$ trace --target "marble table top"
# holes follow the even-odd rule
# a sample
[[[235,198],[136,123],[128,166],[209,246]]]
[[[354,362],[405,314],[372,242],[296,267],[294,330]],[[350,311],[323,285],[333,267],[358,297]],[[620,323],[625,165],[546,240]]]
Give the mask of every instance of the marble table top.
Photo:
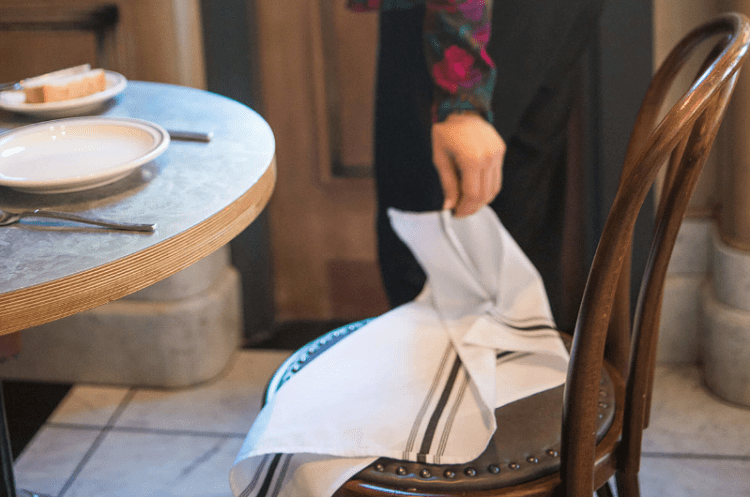
[[[201,90],[164,84],[128,82],[126,90],[99,110],[98,116],[142,118],[171,130],[210,132],[213,136],[209,143],[172,140],[164,154],[115,183],[79,192],[51,194],[27,193],[0,186],[0,209],[21,210],[45,208],[122,221],[156,223],[154,234],[113,231],[62,222],[35,219],[8,227],[0,227],[0,334],[42,323],[27,308],[36,308],[38,312],[50,305],[57,306],[55,315],[44,318],[44,322],[113,300],[160,280],[191,264],[228,241],[251,222],[267,203],[275,180],[275,140],[270,127],[256,112],[238,102]],[[39,121],[28,117],[0,112],[0,132]],[[11,326],[6,305],[13,308],[15,323]],[[60,295],[65,292],[76,292],[78,296]]]

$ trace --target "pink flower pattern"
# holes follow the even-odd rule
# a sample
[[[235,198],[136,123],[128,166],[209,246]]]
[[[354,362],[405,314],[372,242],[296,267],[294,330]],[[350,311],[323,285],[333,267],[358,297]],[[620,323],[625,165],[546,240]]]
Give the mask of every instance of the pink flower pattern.
[[[451,93],[455,94],[459,87],[467,89],[474,87],[477,83],[481,81],[482,74],[474,65],[474,58],[465,50],[453,44],[445,50],[443,60],[433,66],[433,78],[437,84]]]
[[[347,0],[349,8],[356,12],[405,8],[420,3],[426,4],[424,29],[425,51],[427,60],[434,83],[433,114],[435,121],[442,121],[452,112],[471,110],[479,112],[491,121],[491,96],[496,76],[496,68],[486,49],[491,31],[489,13],[484,0],[428,0],[421,2],[417,0]]]
[[[459,5],[459,8],[466,18],[471,21],[475,22],[481,20],[483,15],[485,11],[485,7],[484,0],[477,1],[467,1]]]

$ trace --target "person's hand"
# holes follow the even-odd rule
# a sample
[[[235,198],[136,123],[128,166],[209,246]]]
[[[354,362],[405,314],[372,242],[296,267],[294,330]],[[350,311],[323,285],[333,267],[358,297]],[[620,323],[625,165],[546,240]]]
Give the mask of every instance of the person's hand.
[[[452,209],[455,216],[460,217],[471,215],[492,201],[500,190],[502,182],[502,166],[506,148],[505,142],[492,125],[481,116],[475,113],[450,114],[445,121],[433,124],[431,129],[433,161],[439,175],[444,194],[444,209]]]

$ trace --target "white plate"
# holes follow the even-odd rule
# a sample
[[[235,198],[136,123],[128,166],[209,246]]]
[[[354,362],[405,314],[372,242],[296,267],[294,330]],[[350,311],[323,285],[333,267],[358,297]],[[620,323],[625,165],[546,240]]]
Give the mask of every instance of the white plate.
[[[111,183],[127,175],[135,168],[154,159],[166,150],[170,140],[167,131],[160,126],[143,120],[94,117],[80,117],[63,119],[35,124],[15,129],[0,136],[0,184],[22,191],[38,193],[57,193],[83,190]]]
[[[77,116],[87,113],[95,109],[106,101],[122,92],[127,87],[127,81],[125,77],[118,73],[110,71],[105,71],[106,89],[100,92],[83,97],[64,101],[40,103],[25,103],[25,95],[23,91],[6,91],[0,92],[0,109],[41,117],[50,118]]]

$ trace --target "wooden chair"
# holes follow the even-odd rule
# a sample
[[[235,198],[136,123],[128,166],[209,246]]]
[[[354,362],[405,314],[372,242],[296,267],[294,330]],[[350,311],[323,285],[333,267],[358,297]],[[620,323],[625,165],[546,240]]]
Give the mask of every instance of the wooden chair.
[[[609,215],[590,271],[573,338],[564,337],[571,346],[571,358],[566,385],[527,398],[496,410],[498,429],[487,449],[477,460],[461,465],[432,465],[382,458],[347,481],[336,493],[336,497],[376,497],[388,495],[489,497],[494,496],[552,496],[589,497],[596,491],[601,496],[613,495],[608,482],[615,475],[619,497],[639,497],[638,477],[642,434],[647,422],[657,340],[662,293],[667,266],[684,213],[717,132],[750,41],[750,22],[740,14],[725,14],[691,32],[675,48],[654,76],[639,112],[625,160],[619,190]],[[629,279],[630,242],[638,212],[662,165],[669,163],[650,256],[632,326],[630,322]],[[707,41],[715,44],[691,87],[657,125],[658,114],[673,80],[695,49]],[[357,323],[328,334],[320,340],[328,346],[361,325]]]

